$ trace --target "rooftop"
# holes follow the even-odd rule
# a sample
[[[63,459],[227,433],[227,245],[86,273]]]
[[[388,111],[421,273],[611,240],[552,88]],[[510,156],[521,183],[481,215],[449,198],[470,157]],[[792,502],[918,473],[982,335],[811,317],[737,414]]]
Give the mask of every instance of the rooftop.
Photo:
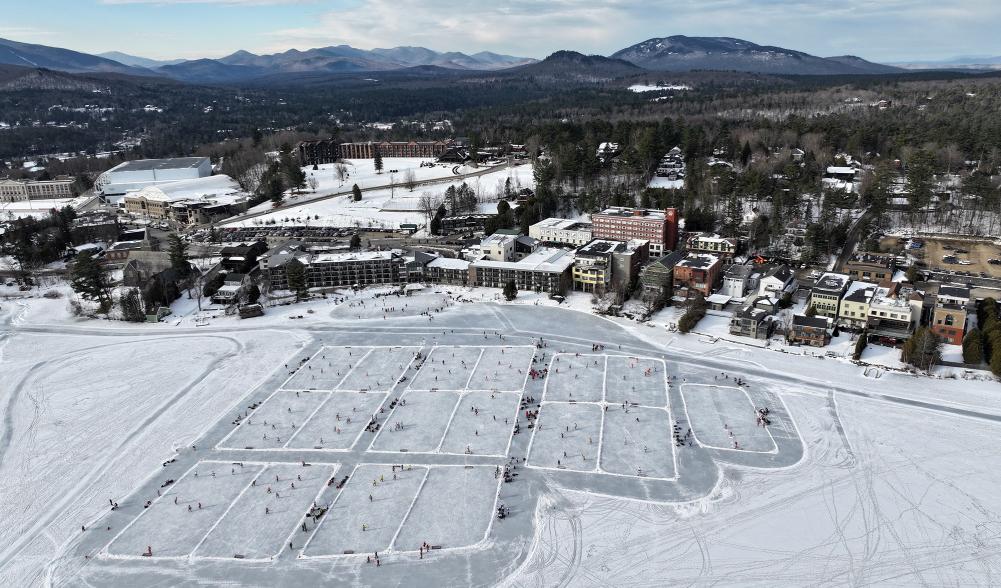
[[[804,315],[797,315],[799,314],[793,316],[793,325],[817,328],[828,328],[829,322],[827,318],[825,317],[816,316],[812,317]]]
[[[539,222],[532,226],[535,227],[559,230],[591,230],[592,224],[588,222],[574,220],[555,217],[550,217]]]
[[[703,254],[697,254],[693,255],[689,255],[677,263],[677,266],[701,269],[706,269],[717,263],[719,259],[713,255]]]
[[[876,293],[877,285],[872,283],[857,281],[850,285],[844,297],[844,301],[857,302],[866,302],[871,300]]]
[[[614,216],[626,218],[640,218],[648,220],[664,220],[666,217],[664,210],[654,209],[631,208],[621,207],[610,207],[596,214],[606,216]]]
[[[843,291],[851,280],[850,276],[844,274],[830,273],[824,273],[816,283],[814,289],[834,291]]]
[[[465,260],[454,258],[439,257],[429,263],[427,267],[432,268],[436,268],[458,270],[467,270],[471,262]]]
[[[207,161],[208,157],[184,157],[182,158],[152,159],[135,160],[125,162],[110,170],[115,172],[134,171],[145,171],[169,169],[174,169],[197,168]]]
[[[574,263],[574,252],[570,250],[542,247],[519,261],[513,262],[494,261],[485,259],[472,262],[473,267],[484,268],[505,269],[526,271],[549,272],[555,272],[560,273],[567,270]]]
[[[590,242],[577,250],[577,255],[602,255],[625,251],[627,248],[627,243],[621,241],[598,239]]]
[[[854,254],[848,263],[876,265],[887,268],[893,267],[894,263],[894,256],[889,254],[884,254],[862,252]]]

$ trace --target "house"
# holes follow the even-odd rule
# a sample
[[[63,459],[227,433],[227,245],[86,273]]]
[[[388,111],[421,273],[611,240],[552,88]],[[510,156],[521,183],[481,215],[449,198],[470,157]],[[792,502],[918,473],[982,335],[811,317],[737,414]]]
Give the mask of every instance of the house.
[[[854,281],[850,285],[842,298],[839,308],[837,324],[844,327],[857,329],[864,328],[868,322],[870,303],[876,294],[878,288],[876,284],[868,282]]]
[[[247,275],[238,273],[230,273],[225,275],[223,284],[211,297],[211,301],[215,304],[227,305],[237,303],[244,288],[249,282]]]
[[[868,253],[861,252],[855,254],[845,265],[845,272],[854,280],[858,280],[878,283],[892,278],[896,268],[895,256],[890,254]]]
[[[481,240],[480,247],[480,251],[483,258],[491,260],[504,262],[515,261],[515,246],[516,236],[502,233],[495,233]]]
[[[879,288],[869,304],[868,319],[866,327],[869,339],[885,345],[897,345],[902,343],[912,335],[916,326],[920,324],[923,304],[923,296],[912,288],[903,288],[897,283],[893,283],[886,287]]]
[[[792,343],[817,347],[822,347],[827,345],[830,341],[832,334],[832,320],[826,317],[816,316],[812,317],[803,315],[794,315],[790,329],[787,335],[787,339]]]
[[[673,274],[674,268],[679,261],[684,258],[684,252],[674,251],[664,255],[645,267],[640,274],[640,284],[643,291],[643,297],[649,300],[667,300],[673,295]]]
[[[932,332],[950,344],[960,345],[964,336],[967,319],[967,307],[970,301],[970,287],[958,284],[945,284],[940,287],[935,299],[930,328]]]
[[[811,292],[807,307],[813,306],[817,315],[828,317],[836,320],[839,312],[840,302],[848,286],[851,282],[851,278],[847,274],[825,273],[818,280]]]
[[[127,287],[141,287],[152,277],[171,267],[169,252],[158,252],[138,250],[130,250],[123,268],[123,285]]]
[[[748,286],[749,278],[756,268],[754,266],[744,264],[740,265],[734,264],[729,267],[726,271],[723,278],[723,285],[719,293],[737,299],[743,299],[748,291]]]
[[[716,286],[720,279],[722,267],[722,262],[720,258],[707,254],[689,254],[674,266],[673,276],[675,295],[687,299],[698,293],[707,298]]]
[[[697,253],[708,253],[726,260],[730,259],[736,254],[737,248],[737,241],[734,239],[721,237],[717,235],[694,234],[688,238],[687,248],[690,252]]]
[[[782,264],[769,268],[758,281],[758,288],[757,293],[761,296],[768,296],[779,300],[785,293],[794,291],[796,287],[795,275],[792,269],[787,265]]]
[[[731,318],[729,330],[730,334],[764,340],[770,337],[775,327],[774,315],[776,311],[775,303],[769,297],[759,297],[735,312]]]
[[[222,247],[220,252],[222,268],[228,271],[245,273],[250,271],[256,266],[258,257],[267,251],[267,244],[263,241],[255,241],[252,243],[245,243]]]

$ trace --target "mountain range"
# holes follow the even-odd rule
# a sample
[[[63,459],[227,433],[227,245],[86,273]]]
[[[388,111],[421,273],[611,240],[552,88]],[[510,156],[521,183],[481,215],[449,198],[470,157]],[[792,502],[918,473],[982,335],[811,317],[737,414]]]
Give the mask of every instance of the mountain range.
[[[213,84],[265,83],[269,81],[364,72],[425,72],[441,74],[448,71],[472,75],[482,72],[510,72],[525,76],[584,81],[599,81],[654,71],[681,72],[699,70],[716,70],[781,75],[839,75],[888,74],[906,71],[902,68],[870,62],[856,56],[820,57],[799,51],[757,44],[729,37],[692,37],[678,35],[650,39],[618,51],[607,57],[560,50],[543,61],[488,52],[469,54],[458,52],[438,52],[426,48],[409,46],[368,50],[339,45],[303,50],[293,49],[275,54],[257,54],[242,50],[221,58],[160,61],[117,52],[91,55],[66,49],[22,43],[0,39],[0,64],[47,69],[73,73],[112,73],[145,76],[157,76],[190,83]]]
[[[678,35],[667,37],[650,39],[613,53],[610,57],[627,61],[643,68],[658,71],[727,70],[767,74],[820,75],[882,74],[904,71],[899,68],[874,63],[855,56],[819,57],[802,52],[773,46],[762,46],[744,40],[726,37],[690,37]]]

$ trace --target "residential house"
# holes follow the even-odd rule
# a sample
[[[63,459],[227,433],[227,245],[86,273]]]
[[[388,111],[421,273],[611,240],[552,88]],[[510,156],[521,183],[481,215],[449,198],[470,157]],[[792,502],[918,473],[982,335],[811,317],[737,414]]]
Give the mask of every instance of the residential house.
[[[880,283],[884,280],[891,280],[896,269],[895,256],[890,254],[868,253],[861,252],[855,254],[845,265],[845,272],[854,280]]]
[[[729,328],[730,334],[764,340],[770,337],[775,327],[774,317],[776,310],[776,304],[768,297],[759,297],[747,304],[732,315]]]
[[[849,286],[842,298],[839,308],[837,323],[841,326],[856,329],[864,328],[868,321],[871,300],[876,295],[878,287],[874,283],[858,281],[854,281]]]
[[[832,318],[836,320],[839,314],[840,302],[848,286],[851,282],[851,278],[847,274],[825,273],[821,277],[811,291],[807,306],[812,306],[818,315]]]
[[[687,248],[690,252],[697,253],[707,253],[718,257],[725,260],[729,260],[736,254],[737,248],[737,240],[730,238],[725,238],[715,235],[694,234],[689,237],[687,244]]]
[[[792,343],[817,347],[822,347],[827,345],[830,341],[832,334],[832,319],[826,317],[816,316],[812,317],[803,315],[794,315],[790,329],[787,335],[787,339]]]
[[[794,291],[796,287],[796,281],[794,271],[787,265],[781,264],[769,268],[758,281],[758,288],[757,293],[761,296],[768,296],[775,299],[781,299],[785,293]]]
[[[675,296],[687,299],[698,293],[705,297],[709,297],[719,281],[722,271],[722,261],[717,257],[707,254],[689,254],[675,265],[673,275]]]
[[[748,291],[748,286],[749,278],[755,270],[755,266],[747,264],[733,264],[726,271],[723,278],[723,284],[719,293],[735,299],[743,299]]]
[[[640,274],[640,282],[644,298],[650,300],[667,300],[673,295],[673,274],[674,268],[679,261],[684,258],[684,253],[680,251],[674,251],[657,259],[645,267]]]

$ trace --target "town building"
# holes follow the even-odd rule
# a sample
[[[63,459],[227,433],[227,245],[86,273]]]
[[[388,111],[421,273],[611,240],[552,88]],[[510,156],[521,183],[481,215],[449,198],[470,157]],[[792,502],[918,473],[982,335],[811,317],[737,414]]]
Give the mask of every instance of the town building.
[[[687,248],[690,252],[697,253],[708,253],[726,260],[730,259],[736,254],[737,248],[737,241],[734,239],[721,237],[718,235],[707,235],[695,233],[690,236],[687,243]]]
[[[825,273],[818,280],[811,292],[807,307],[813,307],[817,315],[837,319],[841,300],[848,286],[851,282],[851,278],[847,274]]]
[[[869,338],[883,344],[894,345],[902,343],[913,334],[916,327],[920,323],[923,303],[923,296],[912,288],[901,288],[898,283],[893,283],[888,287],[878,288],[876,294],[869,304],[869,314],[866,327]]]
[[[121,228],[116,214],[103,211],[96,211],[78,215],[70,224],[70,233],[72,241],[77,244],[99,241],[106,242],[113,242],[119,239],[121,232]]]
[[[182,224],[206,224],[244,212],[247,208],[248,196],[233,179],[225,175],[217,175],[200,178],[163,183],[153,186],[148,186],[137,191],[128,193],[124,198],[124,206],[128,212],[150,219],[172,220]]]
[[[693,297],[698,293],[705,297],[710,296],[720,279],[722,271],[722,260],[712,255],[706,254],[689,254],[674,266],[673,273],[674,297],[686,299]]]
[[[788,341],[795,344],[823,347],[830,343],[832,335],[832,318],[817,316],[794,315],[787,336]]]
[[[580,247],[585,245],[592,240],[592,223],[552,217],[529,226],[529,236],[543,243]]]
[[[405,274],[403,254],[397,250],[338,253],[315,253],[294,249],[289,249],[273,255],[262,261],[262,267],[266,267],[267,274],[272,290],[290,290],[287,275],[287,265],[293,258],[304,265],[306,288],[364,287],[374,285],[403,283]]]
[[[730,320],[729,330],[730,334],[764,340],[770,337],[776,326],[774,316],[777,309],[774,301],[767,297],[761,296],[734,312]]]
[[[466,233],[481,232],[485,231],[486,225],[489,220],[495,218],[496,214],[476,213],[442,217],[440,224],[440,232],[444,235],[449,235],[455,233]]]
[[[574,264],[572,272],[574,288],[587,292],[606,292],[611,289],[626,288],[638,277],[640,268],[648,256],[648,242],[635,240],[627,242],[606,240],[594,240],[576,251]]]
[[[107,197],[124,196],[127,192],[140,190],[144,188],[170,182],[209,177],[213,171],[208,157],[186,157],[184,158],[156,159],[136,160],[125,162],[101,174],[95,183],[95,191]]]
[[[0,180],[0,202],[5,203],[19,202],[42,199],[64,199],[73,197],[72,186],[74,182],[74,177],[60,177],[52,180],[14,180],[6,179]]]
[[[840,302],[837,320],[837,324],[844,327],[856,329],[864,328],[868,322],[870,303],[876,294],[878,287],[874,283],[858,281],[853,281],[846,290]]]
[[[636,239],[649,241],[650,255],[660,256],[676,248],[678,237],[678,216],[676,208],[669,208],[665,210],[613,207],[592,215],[592,238],[625,241]]]
[[[516,236],[508,234],[495,233],[484,238],[480,243],[480,254],[486,259],[497,261],[514,261],[514,253]]]
[[[862,252],[856,254],[846,262],[844,270],[853,280],[857,280],[880,283],[884,280],[891,280],[896,269],[895,256],[889,254],[867,253]]]
[[[469,264],[470,285],[485,287],[503,288],[508,282],[513,280],[518,290],[522,290],[562,294],[572,286],[571,268],[574,262],[574,254],[571,250],[550,248],[540,248],[520,261],[498,261],[487,259],[480,259]]]
[[[306,141],[299,144],[297,150],[301,164],[307,166],[333,163],[342,159],[372,159],[377,151],[383,158],[436,158],[445,154],[452,144],[444,141],[396,141],[340,143],[336,143],[332,140],[320,140],[318,141]]]
[[[425,271],[425,277],[428,282],[446,284],[460,286],[467,286],[469,282],[470,271],[469,270],[470,262],[465,260],[453,258],[439,257],[427,264]]]
[[[239,302],[240,294],[244,291],[245,286],[249,284],[249,279],[245,274],[235,273],[227,273],[223,279],[223,285],[209,298],[213,304],[229,305]]]
[[[955,345],[961,345],[965,332],[967,317],[967,307],[970,301],[970,287],[954,284],[940,286],[935,301],[930,328],[932,332],[947,343]]]
[[[727,268],[723,278],[723,284],[719,293],[734,299],[743,299],[748,291],[748,285],[750,277],[755,270],[755,266],[746,264],[733,264]]]
[[[787,265],[781,264],[779,265],[764,267],[764,273],[755,280],[757,283],[757,293],[762,296],[768,296],[775,299],[781,299],[783,295],[794,291],[797,284],[794,271]]]
[[[669,300],[673,295],[674,266],[683,259],[685,254],[679,251],[674,251],[660,257],[642,269],[640,276],[640,284],[643,298],[650,300]]]

